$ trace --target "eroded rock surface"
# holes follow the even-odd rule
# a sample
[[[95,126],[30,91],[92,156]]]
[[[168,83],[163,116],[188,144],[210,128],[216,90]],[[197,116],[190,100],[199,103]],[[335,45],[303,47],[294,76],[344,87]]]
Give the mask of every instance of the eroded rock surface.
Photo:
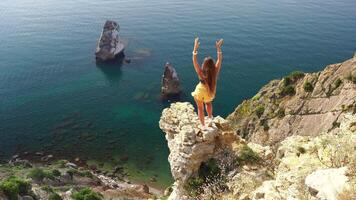
[[[163,98],[167,98],[173,96],[177,96],[180,94],[181,90],[180,85],[180,81],[177,73],[175,69],[170,63],[166,63],[163,75],[162,76],[162,81],[161,94]]]
[[[323,132],[338,128],[341,119],[347,110],[356,113],[356,85],[354,79],[356,76],[356,55],[354,57],[344,62],[327,66],[323,71],[315,73],[300,73],[296,72],[285,77],[281,80],[273,80],[265,86],[251,99],[245,101],[237,107],[235,111],[228,116],[227,120],[229,120],[237,133],[252,142],[263,144],[274,144],[281,141],[287,137],[293,135],[297,135],[316,136]]]
[[[173,186],[173,191],[171,194],[169,199],[174,200],[190,199],[185,192],[184,186],[188,179],[197,172],[201,164],[214,156],[218,152],[222,144],[229,144],[241,142],[238,136],[234,135],[230,132],[222,130],[226,125],[226,121],[219,117],[215,118],[212,127],[209,127],[203,131],[200,127],[200,123],[192,105],[189,103],[178,103],[180,102],[171,104],[170,108],[164,109],[159,124],[160,128],[166,133],[166,139],[170,150],[170,154],[168,159],[171,167],[171,172],[175,182]]]
[[[117,55],[118,55],[123,52],[124,48],[124,44],[121,41],[118,34],[119,32],[119,26],[117,22],[109,20],[105,22],[100,38],[98,42],[95,54],[97,62],[98,61],[107,61],[115,59]]]

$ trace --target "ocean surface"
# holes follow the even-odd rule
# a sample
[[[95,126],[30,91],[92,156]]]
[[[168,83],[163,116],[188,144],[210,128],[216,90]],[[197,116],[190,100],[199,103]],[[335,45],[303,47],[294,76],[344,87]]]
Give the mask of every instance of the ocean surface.
[[[339,62],[351,57],[356,50],[356,0],[226,0],[222,1],[206,0],[196,1],[174,0],[33,0],[0,0],[0,157],[5,160],[15,153],[44,151],[71,158],[79,157],[108,167],[122,162],[133,179],[149,182],[151,176],[156,176],[160,185],[165,186],[171,182],[168,160],[168,150],[163,134],[157,125],[162,110],[170,104],[159,99],[161,75],[166,61],[172,62],[179,74],[184,92],[181,100],[194,102],[190,94],[198,81],[192,65],[191,59],[194,37],[199,36],[201,40],[200,61],[207,55],[215,56],[215,39],[224,38],[224,58],[217,88],[217,96],[214,102],[214,114],[226,117],[244,99],[250,98],[265,84],[272,79],[280,78],[294,70],[309,72],[321,70],[328,64]],[[120,65],[96,64],[94,56],[95,47],[106,19],[116,20],[121,26],[120,35],[127,45],[125,53],[132,63]]]

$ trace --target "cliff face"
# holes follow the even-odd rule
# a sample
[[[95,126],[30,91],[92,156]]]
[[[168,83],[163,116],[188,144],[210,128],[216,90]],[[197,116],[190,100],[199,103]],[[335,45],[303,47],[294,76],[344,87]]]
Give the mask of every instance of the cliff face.
[[[170,154],[168,159],[171,167],[171,172],[175,182],[173,186],[173,191],[169,198],[175,200],[190,199],[184,187],[190,177],[196,174],[202,163],[215,156],[222,146],[229,146],[240,143],[240,137],[229,131],[225,120],[220,117],[214,119],[214,125],[206,130],[202,130],[198,127],[200,123],[192,105],[188,103],[175,103],[163,111],[159,124],[161,129],[166,133],[166,139],[170,150]]]
[[[273,80],[265,86],[251,99],[245,101],[237,107],[235,111],[227,117],[236,133],[249,140],[261,144],[274,144],[281,141],[288,136],[297,135],[316,136],[323,132],[338,128],[340,120],[346,111],[351,111],[356,112],[356,53],[354,57],[342,63],[334,64],[328,66],[321,72],[306,74],[299,72],[295,72],[285,77],[281,80]]]
[[[173,177],[175,181],[169,199],[274,199],[319,199],[356,198],[356,194],[349,191],[356,190],[356,152],[356,114],[356,57],[341,63],[327,66],[324,71],[308,74],[296,72],[280,80],[272,81],[261,89],[253,99],[244,101],[226,120],[220,117],[214,118],[212,127],[205,130],[199,129],[199,121],[192,105],[188,103],[175,103],[163,111],[160,122],[160,128],[166,133],[166,137],[170,151],[169,160]]]

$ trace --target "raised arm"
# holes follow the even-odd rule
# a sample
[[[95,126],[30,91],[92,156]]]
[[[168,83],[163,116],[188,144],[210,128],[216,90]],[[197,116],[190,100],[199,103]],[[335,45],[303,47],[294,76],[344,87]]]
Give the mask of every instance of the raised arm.
[[[192,53],[193,55],[192,59],[193,61],[193,65],[196,72],[199,78],[199,79],[203,79],[203,73],[197,60],[197,57],[199,45],[200,44],[199,42],[199,38],[195,38],[194,48]]]
[[[223,43],[223,39],[219,39],[221,40],[216,41],[217,58],[216,65],[217,73],[219,73],[221,68],[222,60],[223,59],[222,50],[221,48]]]

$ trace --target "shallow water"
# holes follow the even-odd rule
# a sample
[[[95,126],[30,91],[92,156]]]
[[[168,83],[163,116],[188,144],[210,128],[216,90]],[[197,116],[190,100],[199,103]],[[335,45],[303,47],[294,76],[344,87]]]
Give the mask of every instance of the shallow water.
[[[225,38],[223,68],[218,82],[217,97],[214,106],[214,113],[224,116],[231,112],[241,101],[254,95],[260,87],[272,79],[280,77],[294,70],[315,71],[322,69],[326,64],[335,63],[351,57],[356,48],[356,1],[352,0],[333,1],[329,0],[260,0],[192,1],[174,0],[170,1],[118,0],[87,1],[81,0],[1,0],[0,5],[0,153],[3,159],[15,152],[45,150],[68,156],[79,156],[100,162],[114,161],[128,156],[127,167],[131,174],[147,180],[154,174],[158,175],[159,184],[165,185],[171,181],[167,159],[168,151],[164,137],[157,125],[162,109],[170,104],[159,102],[160,79],[166,60],[174,64],[182,80],[184,94],[182,101],[192,101],[190,93],[198,82],[191,63],[191,54],[194,36],[201,37],[200,61],[207,55],[215,56],[214,41],[219,38]],[[125,53],[132,63],[119,66],[96,65],[93,52],[103,24],[106,19],[112,19],[118,21],[121,27],[120,35],[128,44]]]

